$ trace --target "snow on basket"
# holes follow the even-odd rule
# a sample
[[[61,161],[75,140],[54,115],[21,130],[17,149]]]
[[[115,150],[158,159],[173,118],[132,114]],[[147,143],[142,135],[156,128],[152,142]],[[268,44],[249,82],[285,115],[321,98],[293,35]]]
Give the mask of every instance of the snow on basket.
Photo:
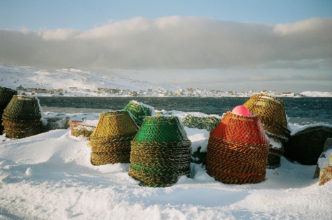
[[[134,100],[132,100],[125,106],[124,110],[128,111],[138,126],[142,126],[141,125],[143,121],[146,116],[151,116],[152,114],[152,109],[146,105],[145,105]]]
[[[255,183],[261,182],[265,179],[266,169],[266,164],[268,153],[268,142],[262,128],[258,117],[254,115],[250,116],[246,116],[234,114],[231,112],[227,112],[215,130],[211,132],[207,149],[207,154],[206,167],[208,174],[214,177],[215,179],[224,183],[234,184]]]
[[[95,129],[95,126],[87,125],[86,125],[84,121],[71,121],[69,122],[71,130],[71,135],[74,136],[78,137],[79,136],[90,137],[92,133]]]
[[[2,116],[2,114],[4,110],[12,98],[13,96],[17,94],[17,91],[13,90],[9,88],[3,87],[0,86],[0,134],[2,134],[3,128],[1,120]]]
[[[18,95],[14,95],[13,97],[5,109],[2,116],[4,131],[8,137],[13,138],[22,138],[30,136],[41,133],[42,129],[41,114],[39,105],[38,100],[34,97],[30,97]]]
[[[255,94],[248,100],[242,105],[246,106],[252,114],[256,114],[260,119],[262,123],[264,129],[270,140],[270,148],[267,165],[268,168],[275,168],[280,166],[280,157],[284,152],[284,143],[287,142],[290,136],[290,132],[287,127],[287,120],[285,111],[284,104],[281,100],[274,97],[263,94]]]
[[[130,161],[131,165],[129,171],[129,175],[140,181],[142,186],[162,187],[169,186],[176,183],[180,175],[189,175],[190,170],[191,148],[191,144],[178,118],[173,116],[152,116],[146,117],[140,129],[131,144],[131,150]]]
[[[127,111],[114,111],[101,114],[96,128],[91,135],[89,143],[92,148],[91,157],[91,163],[94,165],[100,165],[118,163],[129,163],[130,153],[130,142],[134,137],[137,132],[138,128],[137,126]]]

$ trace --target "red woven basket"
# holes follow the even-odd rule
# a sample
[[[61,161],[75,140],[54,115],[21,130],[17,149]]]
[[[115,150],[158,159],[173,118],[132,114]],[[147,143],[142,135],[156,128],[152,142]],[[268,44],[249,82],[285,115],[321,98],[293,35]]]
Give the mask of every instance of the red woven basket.
[[[266,169],[266,163],[269,149],[268,146],[269,144],[258,117],[256,116],[242,116],[227,112],[217,127],[210,134],[207,152],[206,168],[209,175],[213,176],[215,179],[224,183],[236,184],[251,183],[257,183],[262,181],[265,179]]]

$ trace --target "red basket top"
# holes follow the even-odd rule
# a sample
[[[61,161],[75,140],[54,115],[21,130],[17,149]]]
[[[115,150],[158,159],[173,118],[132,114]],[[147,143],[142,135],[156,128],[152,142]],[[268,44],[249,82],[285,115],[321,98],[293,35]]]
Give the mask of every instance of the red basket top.
[[[245,144],[267,144],[268,140],[265,135],[264,131],[259,119],[256,115],[246,116],[234,114],[230,111],[225,114],[223,118],[219,124],[210,134],[214,136],[222,139],[228,142],[234,143]]]

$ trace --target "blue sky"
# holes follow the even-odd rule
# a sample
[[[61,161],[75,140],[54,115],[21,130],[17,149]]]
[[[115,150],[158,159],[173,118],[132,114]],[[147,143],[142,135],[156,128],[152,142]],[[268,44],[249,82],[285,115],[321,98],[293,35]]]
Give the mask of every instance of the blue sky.
[[[108,0],[9,0],[2,0],[0,3],[0,28],[7,28],[11,29],[24,28],[31,30],[46,29],[65,28],[85,30],[93,27],[102,25],[110,20],[123,20],[138,16],[142,16],[146,18],[155,18],[167,16],[196,16],[207,17],[219,20],[261,23],[288,23],[315,17],[323,18],[332,16],[332,0],[251,0],[247,1],[243,0],[139,0],[120,0],[116,1]]]
[[[81,69],[103,72],[107,74],[116,74],[153,83],[171,84],[186,87],[195,87],[234,90],[259,90],[263,89],[283,91],[304,91],[309,90],[332,91],[332,0],[231,0],[227,1],[217,0],[138,0],[134,1],[124,0],[118,1],[98,0],[0,0],[0,64],[23,65],[50,68],[74,67]]]

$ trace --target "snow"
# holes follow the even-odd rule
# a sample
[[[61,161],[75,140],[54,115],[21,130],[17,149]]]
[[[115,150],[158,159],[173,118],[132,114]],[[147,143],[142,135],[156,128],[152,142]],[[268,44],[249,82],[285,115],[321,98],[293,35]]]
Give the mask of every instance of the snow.
[[[330,90],[330,92],[314,91],[306,91],[299,93],[304,96],[311,97],[332,97],[332,93]]]
[[[266,180],[258,184],[228,185],[216,181],[206,173],[205,168],[199,164],[191,164],[191,178],[183,176],[174,186],[165,188],[152,188],[139,186],[137,181],[128,176],[129,164],[119,164],[99,166],[90,165],[90,150],[87,138],[71,136],[70,128],[54,130],[27,138],[19,139],[8,139],[4,135],[0,136],[0,219],[133,219],[324,219],[331,219],[332,207],[332,181],[318,187],[317,179],[312,179],[316,166],[306,166],[290,162],[282,158],[281,167],[273,170],[267,170]],[[206,150],[209,133],[205,129],[185,128],[194,149],[201,145]],[[44,112],[45,118],[55,116],[70,117],[71,120],[84,120],[90,125],[96,125],[99,114],[89,113],[82,113],[72,114]],[[186,113],[173,110],[170,114],[184,117]]]
[[[320,157],[318,159],[317,164],[320,169],[324,168],[328,166],[332,167],[332,149],[327,149],[326,151],[321,153]]]
[[[307,91],[299,93],[291,92],[263,91],[252,91],[242,92],[202,89],[203,88],[180,88],[168,85],[164,85],[154,84],[142,81],[134,80],[121,76],[121,70],[110,70],[105,73],[83,70],[71,67],[59,69],[42,69],[37,67],[8,65],[0,64],[0,86],[8,87],[13,89],[20,88],[18,92],[22,93],[43,96],[116,96],[125,97],[129,96],[156,97],[170,97],[177,96],[182,97],[186,96],[193,97],[249,97],[257,93],[263,92],[271,96],[282,97],[332,97],[332,91],[321,92],[319,91]]]

